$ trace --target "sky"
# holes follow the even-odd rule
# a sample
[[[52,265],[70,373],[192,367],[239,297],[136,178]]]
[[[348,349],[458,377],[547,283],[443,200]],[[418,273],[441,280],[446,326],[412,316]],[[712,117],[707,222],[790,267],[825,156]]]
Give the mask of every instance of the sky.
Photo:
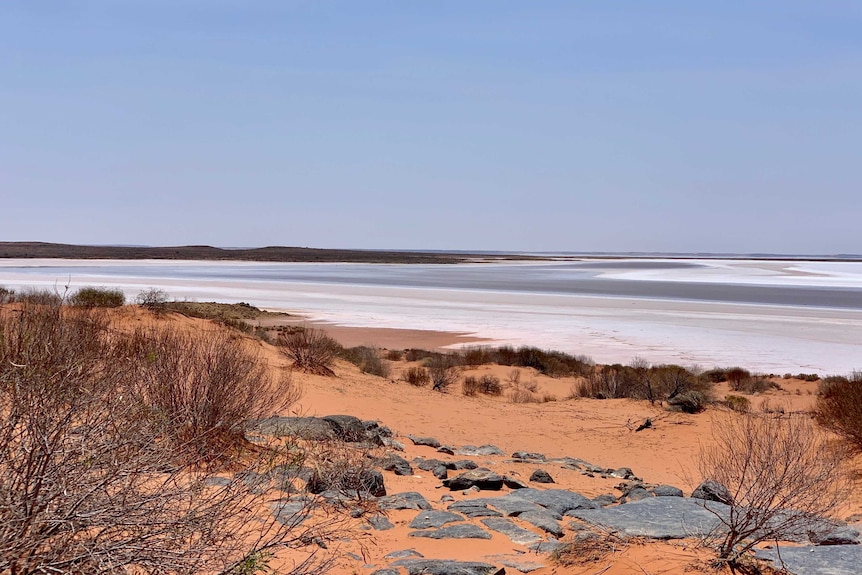
[[[254,246],[276,245],[351,248],[534,251],[639,251],[827,254],[862,253],[862,2],[777,0],[705,2],[680,1],[338,0],[4,0],[0,5],[0,240],[103,244]]]

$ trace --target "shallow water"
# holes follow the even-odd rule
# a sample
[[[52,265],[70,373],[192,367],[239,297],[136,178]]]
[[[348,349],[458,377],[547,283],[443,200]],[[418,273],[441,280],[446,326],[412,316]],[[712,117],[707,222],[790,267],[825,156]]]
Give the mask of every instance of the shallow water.
[[[704,365],[737,365],[775,373],[796,372],[844,373],[862,366],[862,262],[829,262],[726,260],[603,260],[441,265],[356,264],[314,264],[231,262],[0,260],[0,284],[19,289],[26,286],[74,290],[85,285],[120,287],[131,298],[147,287],[163,288],[174,298],[232,302],[246,301],[260,307],[285,310],[344,325],[458,331],[515,344],[527,344],[590,355],[599,362],[626,362],[637,356],[652,361]]]

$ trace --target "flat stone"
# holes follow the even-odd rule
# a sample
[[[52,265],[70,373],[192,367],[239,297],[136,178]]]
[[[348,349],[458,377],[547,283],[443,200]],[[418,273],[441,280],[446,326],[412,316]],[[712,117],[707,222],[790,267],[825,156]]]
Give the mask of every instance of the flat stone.
[[[654,494],[644,488],[640,486],[635,486],[626,493],[625,497],[626,501],[630,502],[648,498],[654,497]]]
[[[454,470],[470,470],[478,468],[478,464],[471,460],[458,460],[444,463],[447,469]]]
[[[548,511],[543,510],[541,511],[531,511],[523,513],[516,517],[520,520],[525,521],[542,530],[553,535],[559,539],[564,535],[562,527]]]
[[[500,511],[505,515],[510,516],[516,516],[524,512],[537,511],[542,511],[546,509],[535,503],[519,497],[524,490],[520,490],[517,492],[494,498],[487,498],[481,499],[484,503]]]
[[[369,439],[362,421],[358,418],[350,415],[329,415],[321,418],[331,426],[334,433],[337,438],[347,442],[359,442]]]
[[[255,427],[259,432],[276,437],[291,436],[307,440],[321,441],[335,438],[335,434],[331,425],[322,418],[312,417],[270,417],[257,422]]]
[[[492,445],[485,445],[477,447],[470,445],[466,445],[454,451],[456,454],[470,456],[487,456],[504,455],[504,452],[497,447]]]
[[[419,492],[404,492],[390,495],[379,498],[377,502],[380,510],[399,510],[403,509],[426,510],[433,509],[430,504]]]
[[[372,526],[374,530],[381,531],[388,530],[394,528],[394,526],[385,515],[379,514],[375,514],[367,518],[368,523]]]
[[[501,533],[506,536],[513,542],[520,545],[527,545],[541,541],[541,537],[535,533],[517,525],[509,519],[498,517],[491,517],[480,520],[486,527],[494,531]]]
[[[448,507],[449,511],[458,512],[470,518],[483,517],[499,517],[503,514],[499,512],[488,508],[487,505],[477,500],[467,500],[454,503]]]
[[[856,545],[860,543],[860,532],[854,528],[846,525],[844,526],[839,526],[832,530],[827,532],[819,531],[812,531],[808,534],[809,538],[814,545],[822,546],[837,545]]]
[[[559,515],[565,515],[568,511],[582,509],[592,509],[598,506],[583,495],[574,492],[560,489],[538,490],[540,489],[529,488],[520,490],[516,493],[517,497],[533,502],[554,512]]]
[[[413,476],[413,469],[409,462],[400,456],[393,454],[389,454],[380,461],[381,468],[387,471],[391,471],[395,473],[395,475],[402,476]]]
[[[538,453],[521,451],[517,451],[510,456],[514,459],[519,460],[540,461],[542,462],[546,460],[545,455]]]
[[[468,489],[475,486],[483,490],[500,490],[505,482],[503,477],[487,469],[478,468],[464,472],[455,477],[443,481],[443,485],[447,487],[451,490],[459,490]]]
[[[371,575],[400,575],[400,571],[398,569],[386,568],[382,568],[372,572]]]
[[[427,510],[419,513],[409,525],[410,528],[415,529],[439,528],[448,523],[459,522],[464,520],[464,516],[454,513],[446,511],[431,510]]]
[[[399,559],[415,557],[421,558],[425,557],[420,553],[412,549],[404,549],[406,550],[393,551],[384,556],[385,559]]]
[[[617,503],[617,497],[611,494],[604,494],[597,496],[592,499],[593,503],[597,504],[598,506],[603,507]]]
[[[439,448],[441,445],[439,441],[432,437],[422,437],[411,435],[406,435],[415,445],[420,446],[427,446],[435,448]]]
[[[524,573],[529,573],[546,567],[546,564],[535,561],[528,561],[524,559],[523,555],[493,555],[486,558],[506,567],[510,567]]]
[[[438,452],[450,455],[454,455],[456,451],[452,448],[448,446],[441,446],[437,448]]]
[[[436,539],[490,539],[491,535],[477,526],[470,524],[461,524],[459,525],[452,525],[433,530],[421,531],[414,531],[409,533],[409,537],[422,537]]]
[[[525,489],[529,487],[526,483],[508,475],[504,475],[503,478],[504,485],[510,489],[514,490],[521,489]]]
[[[273,502],[270,507],[276,520],[283,525],[292,526],[296,526],[302,523],[309,517],[310,511],[310,504],[309,500],[302,498]]]
[[[798,575],[858,575],[862,564],[862,545],[835,545],[834,546],[780,547],[780,557],[789,572]],[[755,555],[762,559],[773,561],[777,568],[781,567],[775,548],[767,550],[758,550]]]
[[[676,487],[668,485],[659,485],[649,489],[653,494],[658,497],[683,497],[683,491]]]
[[[720,521],[713,512],[705,508],[706,502],[676,497],[650,497],[650,498],[627,503],[617,506],[598,509],[585,509],[572,511],[568,514],[591,524],[607,529],[616,530],[630,536],[642,536],[657,539],[679,539],[693,537],[701,537],[711,532],[720,525]],[[709,507],[719,513],[726,512],[726,506],[712,501]]]
[[[624,467],[613,470],[611,470],[610,474],[612,477],[626,479],[632,479],[636,477],[633,472],[630,468]]]
[[[706,480],[701,483],[691,494],[692,498],[723,503],[728,504],[732,502],[732,496],[727,488],[716,481]]]
[[[486,563],[476,562],[462,562],[450,560],[418,559],[403,559],[393,563],[392,566],[406,568],[409,575],[505,575],[505,570]]]
[[[529,545],[528,548],[529,550],[534,551],[538,553],[552,553],[566,544],[558,541],[550,540],[552,541],[543,541]]]

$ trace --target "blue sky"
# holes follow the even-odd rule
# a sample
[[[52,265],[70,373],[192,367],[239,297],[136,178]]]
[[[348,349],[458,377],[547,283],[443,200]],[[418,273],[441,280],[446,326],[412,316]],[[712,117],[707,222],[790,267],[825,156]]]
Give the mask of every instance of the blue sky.
[[[207,244],[225,246],[293,245],[323,247],[521,250],[836,253],[862,253],[862,3],[855,1],[668,2],[468,1],[11,0],[0,3],[0,239],[107,244]]]

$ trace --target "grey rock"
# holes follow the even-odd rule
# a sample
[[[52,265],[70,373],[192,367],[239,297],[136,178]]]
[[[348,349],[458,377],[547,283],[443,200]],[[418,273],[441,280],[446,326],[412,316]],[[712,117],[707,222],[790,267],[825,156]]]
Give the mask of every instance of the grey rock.
[[[626,501],[636,501],[647,498],[654,497],[654,494],[649,491],[643,487],[639,486],[635,486],[626,493],[625,498]]]
[[[283,525],[292,526],[296,526],[301,524],[309,517],[310,511],[310,500],[303,498],[295,498],[288,500],[282,500],[272,503],[270,507],[276,520]]]
[[[527,484],[520,480],[512,477],[508,475],[504,475],[503,478],[504,485],[510,489],[514,490],[521,489],[525,489],[529,487]]]
[[[560,515],[565,515],[568,511],[580,509],[592,509],[598,506],[582,495],[575,492],[557,489],[542,490],[531,488],[517,491],[517,497],[530,501],[548,509]]]
[[[404,444],[392,438],[384,437],[381,436],[382,444],[386,447],[394,449],[403,452],[405,448],[404,449]]]
[[[858,575],[862,561],[862,545],[835,545],[834,546],[794,547],[781,546],[780,551],[780,557],[789,572],[798,575]],[[774,561],[776,568],[781,567],[775,548],[767,550],[758,550],[756,556],[762,559]]]
[[[344,555],[356,561],[363,561],[363,559],[361,556],[351,552],[349,552]]]
[[[385,559],[399,559],[415,557],[421,558],[425,557],[420,553],[412,549],[406,549],[404,550],[394,551],[389,553],[384,556]]]
[[[492,445],[485,445],[478,447],[470,445],[466,445],[454,451],[456,454],[470,456],[487,456],[504,455],[504,452],[497,447]]]
[[[454,513],[446,511],[427,510],[419,513],[409,525],[410,528],[415,529],[439,528],[448,523],[459,522],[464,520],[464,516]]]
[[[486,527],[494,531],[501,533],[506,536],[513,542],[520,545],[527,545],[541,541],[541,537],[535,533],[517,525],[509,519],[498,517],[491,517],[480,520]]]
[[[529,481],[538,483],[547,484],[555,483],[551,475],[546,471],[542,469],[537,469],[530,475]]]
[[[611,471],[610,474],[613,477],[625,479],[631,479],[635,478],[635,476],[631,469],[626,467],[624,467]]]
[[[433,509],[430,504],[419,492],[403,492],[405,493],[392,494],[378,499],[378,508],[382,510],[399,510],[403,509],[426,510]]]
[[[340,439],[347,442],[359,442],[368,439],[366,432],[365,427],[360,419],[354,416],[348,415],[331,415],[321,418],[331,426],[336,438]]]
[[[444,480],[448,478],[448,471],[445,465],[439,465],[432,470],[432,474],[435,478],[439,479]]]
[[[813,531],[808,534],[811,542],[815,545],[821,546],[840,545],[858,545],[860,542],[860,532],[852,527],[846,525],[837,527],[833,530],[825,532],[819,531],[817,532]]]
[[[593,503],[597,504],[598,506],[603,507],[617,503],[617,499],[614,495],[610,494],[602,494],[592,499]]]
[[[334,489],[342,491],[351,490],[355,492],[367,492],[376,497],[386,495],[386,490],[383,476],[379,471],[371,469],[365,469],[359,471],[357,475],[351,479],[350,485],[339,484],[335,482],[333,478],[316,473],[309,477],[306,484],[306,490],[314,494],[319,494]]]
[[[434,438],[430,437],[422,437],[411,435],[406,435],[415,445],[420,446],[427,446],[435,448],[439,448],[441,445],[439,441]]]
[[[545,455],[538,453],[528,452],[522,451],[518,451],[513,453],[511,457],[516,460],[537,461],[545,462]]]
[[[398,569],[386,568],[382,568],[372,572],[371,575],[400,575],[400,571]]]
[[[477,493],[481,491],[479,487],[475,485],[471,487],[463,491],[462,490],[462,495],[471,495],[475,493]]]
[[[543,541],[529,545],[528,548],[530,550],[539,553],[552,553],[566,544],[558,541],[550,540],[552,541]]]
[[[454,503],[448,507],[449,511],[458,512],[470,518],[483,517],[498,517],[502,515],[500,512],[488,508],[487,505],[477,500],[467,500]]]
[[[470,460],[463,459],[449,462],[445,462],[446,469],[455,470],[468,470],[477,469],[478,465],[474,461]]]
[[[516,516],[526,512],[535,511],[545,511],[544,507],[518,496],[525,490],[520,490],[517,492],[511,493],[501,497],[477,499],[472,501],[480,501],[500,511],[507,516]]]
[[[421,531],[414,531],[409,533],[409,537],[420,537],[436,539],[489,539],[492,537],[487,532],[476,526],[471,524],[461,524],[457,525],[451,525],[437,529]]]
[[[442,496],[441,495],[440,501],[445,503],[446,502],[451,502],[455,501],[455,498],[450,495],[446,494]]]
[[[529,573],[546,567],[546,564],[535,561],[526,561],[522,555],[496,555],[487,557],[487,558],[506,567],[510,567],[524,573]]]
[[[381,514],[376,514],[367,518],[368,523],[372,526],[374,530],[381,531],[388,530],[394,528],[394,526],[387,517]]]
[[[349,515],[350,517],[355,519],[361,517],[365,514],[365,510],[361,508],[355,508],[350,510]]]
[[[407,569],[409,575],[505,575],[505,570],[501,569],[489,564],[478,562],[463,562],[448,560],[418,559],[403,559],[393,563],[392,566],[403,567]]]
[[[447,446],[441,446],[437,448],[438,452],[450,455],[454,455],[455,454],[455,450],[451,447]]]
[[[725,486],[718,482],[710,480],[705,480],[691,493],[692,498],[729,504],[732,502],[732,496],[729,491]]]
[[[683,497],[683,491],[676,487],[669,485],[659,485],[649,489],[653,494],[658,497]]]
[[[651,497],[642,500],[600,509],[585,509],[573,511],[568,514],[591,524],[607,529],[616,530],[630,536],[642,536],[657,539],[678,539],[692,537],[700,537],[716,529],[720,524],[719,520],[713,512],[726,513],[727,507],[717,502],[708,502],[676,497]],[[704,507],[709,504],[709,509]]]
[[[413,469],[409,462],[400,456],[393,454],[389,454],[380,461],[381,468],[387,471],[391,471],[395,473],[395,475],[402,476],[413,476]]]
[[[413,459],[413,461],[420,470],[427,471],[432,471],[436,467],[440,465],[446,465],[443,461],[436,459],[427,459],[418,457]]]
[[[563,537],[563,530],[561,526],[549,512],[544,511],[531,511],[523,513],[516,517],[520,520],[525,521],[542,530],[553,535],[558,538]]]
[[[487,469],[480,468],[464,472],[455,477],[443,481],[443,485],[454,491],[468,489],[475,486],[483,490],[500,490],[505,482],[503,477]]]
[[[232,479],[225,477],[215,477],[209,477],[204,480],[204,485],[214,487],[226,487],[232,484]]]

